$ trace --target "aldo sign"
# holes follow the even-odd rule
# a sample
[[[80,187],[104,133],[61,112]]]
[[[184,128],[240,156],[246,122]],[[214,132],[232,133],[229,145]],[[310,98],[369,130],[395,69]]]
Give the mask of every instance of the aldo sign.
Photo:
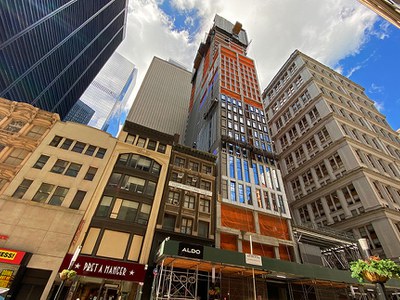
[[[193,258],[202,259],[203,257],[203,255],[204,249],[202,245],[191,244],[185,243],[179,243],[178,255],[181,256]]]

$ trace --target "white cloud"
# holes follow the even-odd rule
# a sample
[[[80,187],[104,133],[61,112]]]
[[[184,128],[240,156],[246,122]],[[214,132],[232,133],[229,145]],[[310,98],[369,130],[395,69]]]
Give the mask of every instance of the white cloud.
[[[384,104],[383,100],[382,102],[379,101],[375,101],[374,104],[377,110],[382,113],[384,110]]]
[[[165,59],[172,58],[192,68],[193,60],[199,45],[212,25],[216,12],[233,23],[240,21],[252,42],[249,48],[248,55],[255,60],[260,81],[260,88],[264,88],[295,49],[299,50],[324,63],[341,71],[341,67],[336,65],[340,59],[358,53],[372,31],[373,25],[377,18],[374,13],[360,4],[356,1],[340,0],[308,0],[304,1],[288,0],[251,0],[247,1],[231,0],[229,2],[221,0],[171,0],[171,5],[181,13],[195,12],[195,18],[200,20],[200,27],[193,39],[189,37],[189,31],[177,31],[173,25],[173,19],[163,13],[157,5],[158,0],[131,0],[130,4],[126,37],[118,51],[128,58],[138,66],[139,75],[133,95],[136,94],[153,56],[158,56]]]
[[[372,83],[369,90],[370,93],[382,93],[384,90],[384,86],[380,86],[374,83]]]

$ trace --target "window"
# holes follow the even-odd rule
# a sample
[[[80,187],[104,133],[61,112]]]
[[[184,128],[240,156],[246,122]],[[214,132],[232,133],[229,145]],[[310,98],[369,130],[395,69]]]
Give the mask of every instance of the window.
[[[165,214],[164,216],[163,229],[170,230],[170,231],[174,231],[175,226],[176,222],[176,216],[168,214]]]
[[[209,232],[209,223],[204,221],[199,221],[198,225],[198,236],[208,238]]]
[[[86,174],[85,175],[84,179],[87,180],[92,181],[98,169],[94,167],[89,167],[89,168]]]
[[[242,184],[238,184],[238,188],[239,202],[241,203],[245,203],[244,192],[244,186]]]
[[[184,202],[184,207],[186,208],[193,209],[195,208],[195,204],[196,196],[194,195],[185,195]]]
[[[9,165],[16,166],[20,165],[23,160],[25,159],[29,152],[27,150],[16,148],[18,149],[13,150],[11,154],[4,160],[4,163]]]
[[[103,158],[105,156],[106,150],[105,148],[99,148],[95,156],[95,157],[99,158]]]
[[[135,138],[136,140],[136,135],[134,135],[128,134],[125,140],[125,142],[130,144],[134,144]]]
[[[26,122],[18,120],[12,120],[4,129],[4,131],[15,133],[18,133],[21,129],[26,123]]]
[[[53,194],[50,199],[48,203],[48,204],[57,206],[61,206],[62,203],[69,190],[69,188],[62,187],[58,186]]]
[[[32,183],[33,181],[34,180],[24,179],[20,185],[18,187],[12,196],[13,197],[20,199],[22,198]]]
[[[143,225],[147,225],[151,209],[151,206],[147,204],[142,204],[138,215],[137,222],[138,223]]]
[[[185,167],[185,159],[180,157],[175,157],[174,164],[175,165],[179,167]]]
[[[47,199],[53,190],[55,186],[51,184],[44,183],[43,182],[35,195],[32,199],[32,201],[34,201],[44,203]]]
[[[109,211],[113,198],[114,197],[107,196],[103,196],[96,211],[95,216],[100,217],[106,217],[109,215]]]
[[[72,149],[73,152],[82,153],[84,149],[86,146],[86,144],[81,142],[76,142]]]
[[[124,189],[132,192],[143,193],[144,191],[145,184],[145,180],[141,178],[125,175],[122,182],[121,187],[121,189]]]
[[[230,189],[231,201],[237,202],[236,201],[236,189],[235,182],[230,182]]]
[[[85,152],[85,155],[92,156],[94,153],[96,149],[96,146],[90,145],[89,145]]]
[[[80,207],[82,203],[87,192],[86,191],[78,190],[75,195],[69,207],[69,208],[78,210]]]
[[[125,200],[119,199],[117,197],[116,201],[120,201],[122,200],[121,205],[118,212],[117,217],[118,220],[126,221],[131,222],[135,222],[138,212],[139,203],[137,202]]]
[[[246,186],[246,196],[247,204],[249,205],[253,205],[252,199],[252,195],[251,188],[252,187]]]
[[[73,177],[77,177],[78,173],[79,173],[80,169],[82,166],[81,164],[73,163],[71,163],[65,173],[65,175]]]
[[[212,173],[212,166],[203,164],[202,167],[202,173],[203,173],[211,175]]]
[[[189,161],[189,169],[193,170],[191,171],[197,171],[195,172],[199,171],[199,163],[191,161]]]
[[[179,206],[180,202],[180,195],[179,191],[169,191],[168,198],[168,203],[171,204],[178,206]]]
[[[51,170],[51,172],[59,174],[62,174],[68,165],[68,162],[64,160],[60,159],[58,159],[54,165]]]
[[[210,200],[203,197],[201,197],[199,201],[199,209],[201,212],[210,213]]]
[[[164,144],[159,143],[157,150],[157,152],[164,153],[166,152],[166,145]]]
[[[147,149],[155,151],[153,150],[156,150],[157,142],[153,140],[149,140],[147,147]]]
[[[137,142],[136,145],[136,146],[144,148],[146,141],[146,139],[139,137]]]
[[[34,165],[33,164],[33,168],[40,169],[42,169],[47,162],[49,158],[49,156],[45,155],[41,155]]]
[[[73,140],[67,138],[67,140],[66,138],[61,146],[62,149],[68,150],[72,144],[73,142]]]
[[[182,218],[181,223],[181,228],[180,232],[184,234],[192,234],[192,229],[193,221],[192,219]]]
[[[209,191],[211,191],[211,182],[203,180],[201,180],[200,187],[202,189]]]
[[[38,139],[43,135],[46,130],[46,128],[41,126],[35,125],[34,125],[26,135],[26,136],[30,137],[34,139]]]

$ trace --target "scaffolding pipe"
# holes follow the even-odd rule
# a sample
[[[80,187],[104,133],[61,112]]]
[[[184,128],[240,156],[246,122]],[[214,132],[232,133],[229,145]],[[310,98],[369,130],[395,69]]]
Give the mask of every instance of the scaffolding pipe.
[[[159,275],[159,280],[156,292],[156,299],[158,299],[160,287],[162,279],[163,270],[164,262],[164,258],[162,261],[160,270]]]
[[[173,263],[171,263],[170,276],[170,280],[168,290],[167,299],[170,299],[171,288],[172,284],[173,274]]]
[[[253,288],[254,300],[257,300],[256,288],[255,277],[254,268],[252,268],[252,274],[253,284]],[[252,256],[253,254],[252,237],[250,234],[250,250]]]

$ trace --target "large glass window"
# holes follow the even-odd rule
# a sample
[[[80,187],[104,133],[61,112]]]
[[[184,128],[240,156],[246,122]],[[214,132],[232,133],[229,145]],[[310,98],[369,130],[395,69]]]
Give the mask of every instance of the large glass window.
[[[240,203],[245,203],[244,194],[244,188],[242,184],[238,184],[238,188],[239,200]]]
[[[231,201],[235,201],[236,203],[236,187],[235,182],[230,182],[230,187]]]
[[[89,168],[86,174],[85,175],[84,179],[87,180],[92,181],[97,171],[97,168],[93,167],[89,167]]]
[[[86,145],[85,143],[80,142],[76,142],[72,149],[73,152],[82,153]]]
[[[18,120],[12,120],[4,129],[4,131],[15,133],[18,133],[21,129],[26,123],[26,122]]]
[[[138,223],[143,225],[147,225],[151,209],[151,206],[146,204],[142,204],[138,215],[137,222]]]
[[[175,215],[165,214],[164,216],[163,229],[170,230],[170,231],[174,231],[175,226],[176,222],[176,217]]]
[[[55,147],[57,147],[61,141],[62,139],[62,137],[56,135],[50,143],[49,145]]]
[[[240,158],[236,158],[236,162],[237,174],[237,179],[239,180],[243,180],[242,169],[241,159]]]
[[[208,238],[209,230],[209,223],[204,221],[199,221],[198,226],[198,236]]]
[[[141,178],[125,175],[122,181],[121,186],[122,189],[129,190],[129,191],[139,193],[143,193],[144,191],[145,184],[145,180]]]
[[[46,128],[41,126],[35,125],[34,125],[26,135],[26,136],[30,137],[34,139],[38,139],[43,135],[46,130]]]
[[[118,173],[112,173],[112,175],[111,175],[107,185],[109,187],[117,187],[119,186],[119,182],[122,176],[122,174]]]
[[[257,164],[255,163],[252,164],[253,168],[254,180],[255,184],[259,185],[259,179],[257,169]]]
[[[229,173],[231,178],[235,178],[235,173],[234,160],[233,156],[229,156]]]
[[[168,203],[171,204],[178,206],[179,206],[180,202],[180,195],[179,191],[169,191],[168,198]]]
[[[139,203],[133,201],[123,200],[121,204],[121,206],[118,212],[117,219],[120,220],[132,222],[136,222],[135,221],[138,211]]]
[[[86,191],[78,190],[75,195],[69,207],[69,208],[78,210],[80,207],[83,201],[86,194]]]
[[[203,197],[201,197],[199,201],[199,209],[201,212],[210,213],[210,200]]]
[[[108,196],[103,196],[98,207],[95,215],[98,217],[106,217],[109,215],[109,211],[113,198],[114,197]]]
[[[11,154],[4,160],[4,163],[9,165],[16,166],[20,165],[23,160],[25,159],[29,152],[27,150],[16,148],[18,149],[13,150]]]
[[[251,188],[252,187],[246,186],[246,196],[247,204],[249,205],[253,205],[252,199],[252,195]]]
[[[95,157],[103,159],[102,158],[104,157],[107,150],[108,149],[103,148],[99,148],[97,152],[96,153]]]
[[[244,165],[244,169],[245,181],[249,183],[250,183],[250,177],[249,168],[248,161],[246,160],[243,161]]]
[[[73,140],[67,138],[67,140],[66,138],[61,146],[62,149],[68,150],[72,144],[73,142]]]

